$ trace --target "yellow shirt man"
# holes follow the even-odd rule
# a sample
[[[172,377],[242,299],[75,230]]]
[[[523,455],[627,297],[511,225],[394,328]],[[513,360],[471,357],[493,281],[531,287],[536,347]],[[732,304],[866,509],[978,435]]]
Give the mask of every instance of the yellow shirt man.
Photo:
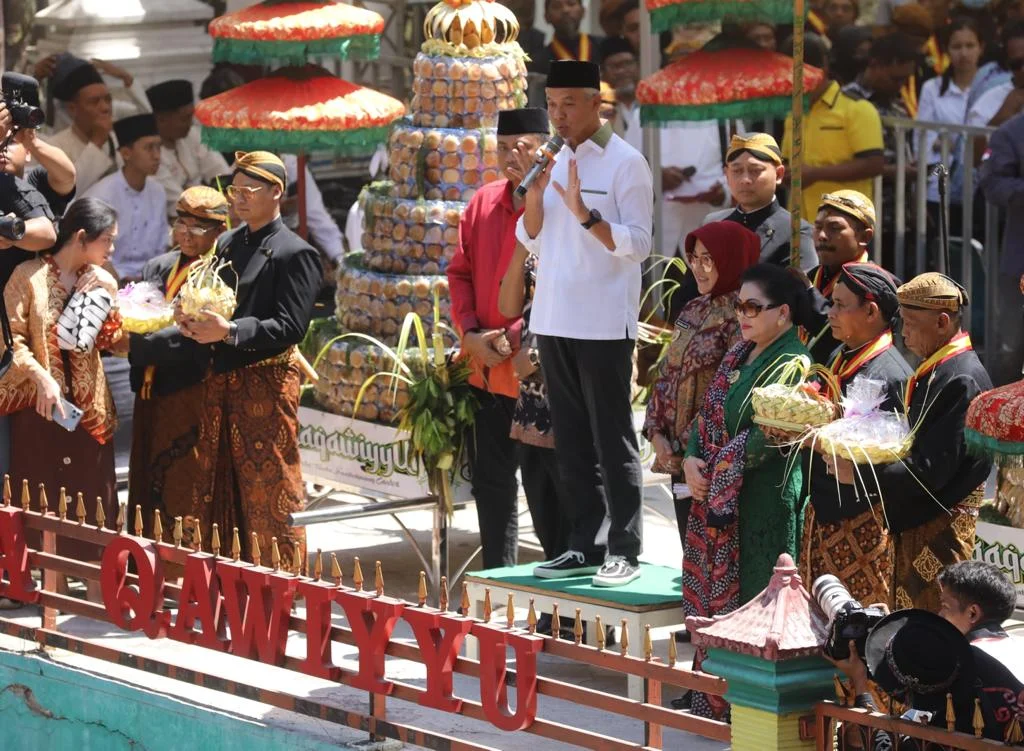
[[[841,92],[839,83],[833,81],[819,99],[814,102],[804,120],[803,133],[803,164],[812,167],[819,167],[843,164],[858,158],[881,156],[884,152],[881,121],[877,110],[869,101],[853,99]],[[804,183],[800,212],[801,217],[813,223],[822,195],[844,189],[856,190],[873,200],[873,178],[845,182],[819,181],[810,184]],[[792,118],[788,117],[785,124],[785,132],[782,147],[783,154],[788,163],[791,157],[792,139]]]

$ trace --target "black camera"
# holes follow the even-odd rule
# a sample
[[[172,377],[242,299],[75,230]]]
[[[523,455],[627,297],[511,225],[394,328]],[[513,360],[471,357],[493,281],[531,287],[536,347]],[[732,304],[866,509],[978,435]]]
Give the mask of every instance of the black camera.
[[[29,76],[11,72],[4,72],[2,76],[1,88],[4,101],[11,116],[14,130],[23,129],[36,129],[44,125],[45,117],[43,111],[39,106],[39,85],[36,79]]]
[[[24,238],[26,230],[25,221],[13,215],[0,215],[0,237],[10,241],[18,241]]]
[[[849,642],[854,641],[859,655],[864,658],[866,637],[873,627],[886,616],[886,611],[875,607],[865,607],[853,597],[849,591],[837,577],[826,573],[815,580],[812,586],[812,594],[828,618],[830,624],[828,637],[823,649],[826,655],[837,661],[846,659],[850,657]]]

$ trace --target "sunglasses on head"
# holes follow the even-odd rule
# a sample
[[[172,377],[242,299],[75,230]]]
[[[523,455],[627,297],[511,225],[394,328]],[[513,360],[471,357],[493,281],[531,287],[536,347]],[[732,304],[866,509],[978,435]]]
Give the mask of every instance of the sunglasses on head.
[[[765,310],[774,309],[782,306],[779,304],[767,304],[754,300],[748,300],[744,301],[736,300],[733,305],[735,313],[740,314],[749,319],[756,318]]]

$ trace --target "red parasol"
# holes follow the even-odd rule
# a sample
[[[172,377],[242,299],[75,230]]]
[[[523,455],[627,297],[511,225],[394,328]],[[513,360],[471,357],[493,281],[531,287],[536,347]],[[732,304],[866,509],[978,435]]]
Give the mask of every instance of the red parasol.
[[[384,28],[384,18],[375,12],[329,0],[270,0],[214,19],[207,28],[214,39],[213,61],[246,64],[264,64],[270,59],[292,64],[304,64],[310,56],[326,55],[344,58],[373,59],[379,56],[380,35]]]
[[[766,50],[746,48],[731,48],[711,51],[704,50],[693,53],[642,80],[637,87],[637,99],[641,106],[641,117],[644,124],[754,117],[762,118],[785,117],[792,109],[793,83],[793,58]],[[823,79],[822,70],[807,66],[805,70],[805,90],[814,89]]]

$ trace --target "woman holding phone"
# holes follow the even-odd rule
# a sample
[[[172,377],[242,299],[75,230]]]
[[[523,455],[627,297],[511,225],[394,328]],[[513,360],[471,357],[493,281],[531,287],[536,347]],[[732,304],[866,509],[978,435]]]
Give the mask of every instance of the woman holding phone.
[[[76,292],[86,293],[101,288],[116,296],[117,282],[103,267],[110,260],[117,231],[116,210],[96,198],[82,198],[71,204],[63,218],[54,249],[17,266],[3,292],[14,342],[14,364],[0,380],[0,413],[11,415],[11,479],[17,485],[27,479],[36,505],[39,486],[43,485],[53,507],[63,487],[72,499],[81,491],[92,519],[99,498],[108,519],[115,519],[117,510],[113,440],[116,419],[99,352],[115,347],[122,337],[117,314],[108,312],[94,345],[88,352],[60,348],[57,325]],[[61,539],[58,554],[81,560],[98,560],[99,548],[89,544]],[[96,313],[82,308],[82,316]]]

